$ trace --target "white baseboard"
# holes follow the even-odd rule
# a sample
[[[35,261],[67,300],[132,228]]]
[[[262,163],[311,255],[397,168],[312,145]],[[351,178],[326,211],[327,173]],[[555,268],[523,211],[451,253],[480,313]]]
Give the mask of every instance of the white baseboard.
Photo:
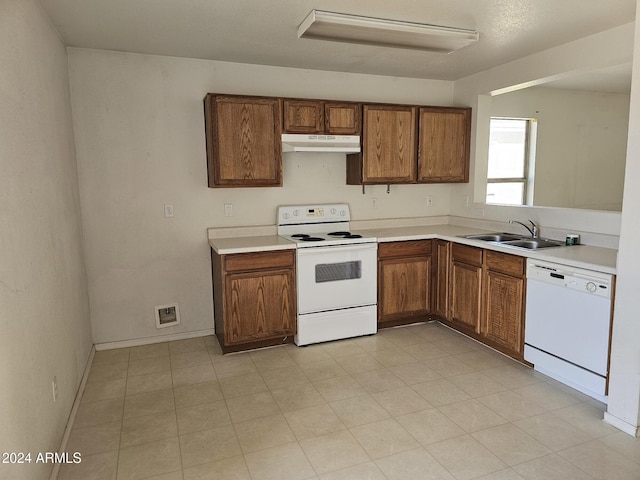
[[[604,416],[604,420],[611,425],[620,430],[634,437],[638,437],[640,432],[640,427],[627,423],[627,422],[616,417],[605,411]]]
[[[166,342],[201,337],[215,334],[214,328],[196,331],[172,334],[152,337],[148,337],[136,339],[102,343],[95,344],[95,350],[98,351],[129,347],[139,346]]]
[[[75,419],[85,388],[90,371],[93,359],[96,351],[95,346],[92,346],[88,359],[86,363],[81,381],[75,397],[69,417],[66,425],[65,430],[58,453],[62,455],[66,450],[68,442]],[[50,480],[57,480],[61,466],[61,463],[55,462],[50,476]]]

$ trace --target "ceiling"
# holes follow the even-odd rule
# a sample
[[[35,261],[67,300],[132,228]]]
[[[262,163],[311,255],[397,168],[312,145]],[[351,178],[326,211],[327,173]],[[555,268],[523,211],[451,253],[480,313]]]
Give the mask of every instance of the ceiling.
[[[431,79],[454,80],[603,30],[634,21],[636,0],[369,0],[365,1],[343,0],[40,0],[67,46],[279,66]],[[478,30],[480,38],[477,43],[449,54],[330,42],[297,38],[297,27],[312,9]]]

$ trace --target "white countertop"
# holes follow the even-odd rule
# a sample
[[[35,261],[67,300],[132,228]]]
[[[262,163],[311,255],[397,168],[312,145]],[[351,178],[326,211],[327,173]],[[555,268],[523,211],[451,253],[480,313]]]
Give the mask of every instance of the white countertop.
[[[251,236],[233,237],[209,239],[209,243],[216,253],[221,255],[226,254],[245,253],[276,250],[291,249],[295,249],[297,244],[277,235],[267,235],[265,236]]]
[[[385,228],[359,229],[358,232],[377,238],[378,242],[384,242],[429,239],[437,238],[463,244],[546,261],[612,274],[616,273],[617,250],[613,249],[584,245],[555,247],[537,250],[528,250],[515,247],[505,246],[485,241],[461,238],[460,236],[481,233],[493,233],[486,230],[470,227],[443,224],[433,225]],[[229,254],[288,249],[296,249],[296,244],[277,235],[262,235],[260,236],[246,236],[215,238],[209,238],[209,245],[219,254]]]

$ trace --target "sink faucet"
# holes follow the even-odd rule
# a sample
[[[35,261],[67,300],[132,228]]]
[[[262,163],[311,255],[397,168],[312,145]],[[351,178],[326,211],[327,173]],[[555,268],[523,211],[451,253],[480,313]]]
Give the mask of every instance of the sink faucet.
[[[509,220],[509,223],[516,223],[521,225],[529,231],[533,239],[534,238],[538,238],[539,236],[539,229],[537,225],[531,220],[528,220],[532,227],[530,227],[524,223],[514,220]]]

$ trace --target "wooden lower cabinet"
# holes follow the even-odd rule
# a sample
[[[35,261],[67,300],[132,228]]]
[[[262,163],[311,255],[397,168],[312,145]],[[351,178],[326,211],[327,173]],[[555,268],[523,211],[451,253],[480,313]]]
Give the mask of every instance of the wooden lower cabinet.
[[[485,337],[499,346],[512,356],[523,357],[525,282],[525,259],[521,257],[487,250],[484,278],[485,288],[483,316],[481,333]]]
[[[525,297],[526,286],[525,271],[526,261],[524,257],[438,240],[435,242],[434,295],[434,316],[443,323],[518,360],[523,362]]]
[[[464,332],[480,333],[480,324],[482,293],[482,266],[483,250],[478,248],[455,244],[452,245],[450,276],[450,293],[449,318],[451,322],[458,325]]]
[[[378,253],[378,324],[380,328],[416,322],[426,319],[430,312],[431,268],[431,240],[388,242],[379,244]]]
[[[434,278],[432,291],[433,295],[432,311],[434,315],[438,316],[445,319],[449,319],[449,277],[450,265],[451,243],[444,240],[433,240],[433,244],[435,251],[433,255],[434,260],[433,271],[433,278]]]
[[[296,328],[295,253],[292,249],[283,251],[219,255],[212,251],[215,328],[217,337],[224,353],[292,341]]]

